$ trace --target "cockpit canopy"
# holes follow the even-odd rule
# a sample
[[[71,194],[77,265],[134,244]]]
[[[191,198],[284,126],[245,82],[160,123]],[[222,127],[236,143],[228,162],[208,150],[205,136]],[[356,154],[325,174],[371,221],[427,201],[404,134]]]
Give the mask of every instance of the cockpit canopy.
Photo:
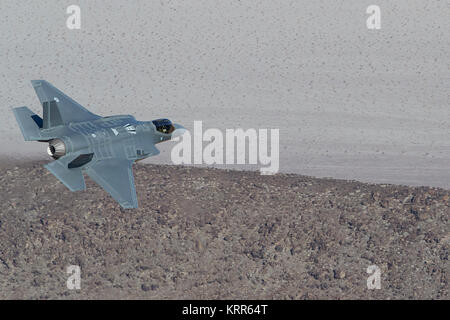
[[[162,132],[160,133],[168,134],[172,133],[175,129],[175,128],[172,123],[169,119],[156,119],[158,120],[153,120],[152,122],[155,126],[157,131]]]

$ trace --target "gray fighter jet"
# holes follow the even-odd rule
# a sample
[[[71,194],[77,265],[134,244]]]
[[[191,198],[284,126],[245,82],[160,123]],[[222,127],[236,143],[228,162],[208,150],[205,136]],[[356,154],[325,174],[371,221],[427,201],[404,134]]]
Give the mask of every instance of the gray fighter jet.
[[[185,130],[181,125],[173,124],[169,119],[159,119],[151,121],[137,121],[132,115],[118,115],[103,117],[92,113],[44,80],[33,80],[31,82],[43,107],[43,117],[38,116],[26,107],[12,108],[25,140],[30,141],[48,142],[48,154],[56,160],[44,166],[71,191],[85,190],[84,172],[110,194],[124,208],[137,208],[138,204],[136,194],[132,169],[132,162],[159,154],[155,144],[168,140],[177,135],[181,135]]]

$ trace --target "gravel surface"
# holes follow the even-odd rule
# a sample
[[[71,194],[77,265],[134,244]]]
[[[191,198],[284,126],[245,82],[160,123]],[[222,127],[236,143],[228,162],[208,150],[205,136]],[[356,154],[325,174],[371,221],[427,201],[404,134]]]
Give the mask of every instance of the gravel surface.
[[[206,299],[449,299],[450,264],[448,258],[450,243],[449,207],[450,191],[434,188],[368,184],[351,181],[320,179],[295,175],[260,176],[258,172],[231,171],[190,167],[135,164],[134,170],[140,209],[122,210],[109,195],[87,178],[87,191],[72,193],[42,167],[43,162],[3,163],[0,167],[0,299],[95,299],[100,298],[129,299]],[[66,267],[78,264],[81,268],[81,290],[68,290],[66,284],[67,278]],[[377,265],[381,271],[381,290],[367,290],[367,270],[369,265]]]

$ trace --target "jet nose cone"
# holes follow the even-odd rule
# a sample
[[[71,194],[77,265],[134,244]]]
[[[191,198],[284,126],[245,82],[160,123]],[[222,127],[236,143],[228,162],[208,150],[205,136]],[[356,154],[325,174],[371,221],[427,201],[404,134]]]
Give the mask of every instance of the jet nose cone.
[[[174,123],[173,125],[175,129],[172,133],[171,137],[172,139],[178,137],[182,136],[183,135],[188,131],[186,128],[179,124]]]

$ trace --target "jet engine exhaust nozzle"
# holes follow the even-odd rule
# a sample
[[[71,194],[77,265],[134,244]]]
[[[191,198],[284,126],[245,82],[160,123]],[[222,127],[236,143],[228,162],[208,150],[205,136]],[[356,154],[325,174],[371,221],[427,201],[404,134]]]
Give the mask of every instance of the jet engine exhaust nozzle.
[[[49,141],[49,145],[47,149],[47,153],[55,159],[57,159],[65,155],[66,153],[66,149],[65,145],[63,141],[59,139],[54,139]]]

